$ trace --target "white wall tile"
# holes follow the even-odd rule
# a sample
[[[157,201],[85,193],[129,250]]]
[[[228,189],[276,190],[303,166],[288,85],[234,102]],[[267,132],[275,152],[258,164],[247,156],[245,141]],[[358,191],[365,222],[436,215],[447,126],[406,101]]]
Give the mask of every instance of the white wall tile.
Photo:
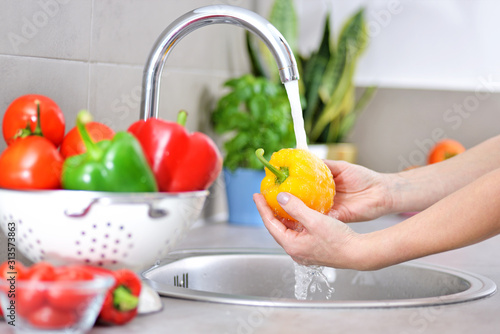
[[[64,0],[28,0],[24,1],[12,0],[2,0],[0,7],[2,18],[0,22],[0,54],[5,54],[79,60],[88,60],[90,47],[91,8],[92,0],[80,0],[76,1]]]
[[[225,3],[224,1],[196,0],[185,1],[137,0],[127,1],[113,0],[95,1],[93,29],[92,61],[131,64],[143,66],[156,40],[161,33],[173,21],[180,16],[198,7],[214,4]],[[168,65],[193,69],[212,70],[226,70],[229,64],[239,67],[247,66],[247,60],[242,57],[244,47],[243,31],[239,28],[218,25],[200,29],[188,35],[177,45],[168,60]]]
[[[89,109],[94,116],[95,120],[106,124],[116,131],[126,130],[131,123],[139,118],[139,110],[141,94],[141,88],[142,68],[135,66],[104,64],[92,64],[90,72],[90,93]]]

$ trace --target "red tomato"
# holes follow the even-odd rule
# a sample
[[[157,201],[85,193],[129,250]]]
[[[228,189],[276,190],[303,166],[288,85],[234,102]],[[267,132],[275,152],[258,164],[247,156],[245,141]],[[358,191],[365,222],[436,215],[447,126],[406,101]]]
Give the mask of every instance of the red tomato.
[[[428,164],[433,164],[445,160],[463,152],[467,149],[459,142],[455,140],[449,139],[444,139],[435,144],[431,150],[428,157]]]
[[[67,267],[61,267],[56,269],[56,273],[55,282],[60,282],[60,284],[55,284],[47,293],[47,301],[52,307],[63,310],[86,309],[86,305],[93,299],[94,293],[84,289],[72,289],[68,286],[68,282],[82,282],[94,279],[94,275],[81,267],[75,266],[69,266]]]
[[[5,150],[0,156],[0,187],[12,189],[56,189],[60,188],[60,183],[63,160],[58,150],[48,139],[38,136],[30,136],[16,141],[5,149]]]
[[[64,138],[60,148],[60,151],[64,159],[71,156],[81,154],[86,152],[86,148],[83,142],[77,127],[75,127],[69,131]],[[109,139],[113,139],[115,132],[110,128],[106,125],[98,122],[88,122],[85,126],[90,136],[94,142],[98,142],[102,140]]]
[[[42,95],[29,94],[19,97],[12,102],[7,109],[3,117],[3,121],[2,128],[5,141],[9,145],[16,141],[15,136],[23,129],[25,129],[28,124],[33,132],[35,130],[37,121],[37,106],[35,102],[37,99],[40,103],[40,116],[41,128],[43,135],[53,143],[57,148],[61,143],[65,133],[65,122],[63,113],[55,102],[51,99]]]
[[[75,324],[77,320],[77,317],[73,311],[65,311],[56,309],[46,305],[33,312],[28,316],[28,320],[32,326],[34,326],[40,329],[59,329],[71,326]]]

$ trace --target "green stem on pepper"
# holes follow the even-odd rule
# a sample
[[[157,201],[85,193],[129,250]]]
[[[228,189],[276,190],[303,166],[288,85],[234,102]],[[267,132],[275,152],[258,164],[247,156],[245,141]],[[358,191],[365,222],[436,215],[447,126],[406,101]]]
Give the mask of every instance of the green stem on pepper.
[[[185,127],[185,125],[187,121],[187,111],[183,110],[181,110],[178,112],[177,119],[177,124],[182,125],[180,126]]]
[[[77,127],[83,142],[86,148],[87,154],[94,160],[99,160],[103,154],[103,150],[93,141],[88,132],[85,126],[85,124],[89,122],[92,118],[91,114],[85,110],[81,110],[77,116]]]
[[[283,183],[288,177],[289,176],[289,172],[288,168],[284,167],[278,169],[269,163],[264,157],[264,151],[262,148],[258,148],[255,153],[260,162],[276,176],[276,182],[279,184]]]
[[[89,123],[93,121],[93,117],[91,113],[86,110],[81,110],[77,115],[77,125],[79,120],[82,124],[86,124]]]
[[[120,311],[125,312],[133,310],[138,306],[139,298],[133,295],[129,289],[122,285],[118,286],[113,292],[113,304],[116,309]]]

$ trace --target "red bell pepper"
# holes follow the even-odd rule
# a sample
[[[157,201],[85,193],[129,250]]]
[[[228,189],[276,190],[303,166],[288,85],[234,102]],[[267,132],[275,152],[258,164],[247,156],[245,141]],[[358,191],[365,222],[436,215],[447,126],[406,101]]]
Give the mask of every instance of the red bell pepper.
[[[115,280],[115,284],[107,293],[102,307],[98,317],[97,321],[104,324],[115,325],[122,325],[128,323],[137,315],[138,309],[139,297],[141,290],[141,280],[133,271],[126,269],[119,269],[114,271],[99,267],[85,266],[85,269],[96,274],[112,275]]]
[[[160,191],[167,192],[177,192],[205,190],[213,183],[218,176],[222,168],[222,155],[213,141],[205,134],[198,132],[189,133],[184,127],[187,115],[186,111],[181,111],[178,115],[177,123],[155,118],[150,118],[146,121],[142,120],[135,122],[129,127],[128,131],[135,135],[140,142],[149,164],[155,175]]]

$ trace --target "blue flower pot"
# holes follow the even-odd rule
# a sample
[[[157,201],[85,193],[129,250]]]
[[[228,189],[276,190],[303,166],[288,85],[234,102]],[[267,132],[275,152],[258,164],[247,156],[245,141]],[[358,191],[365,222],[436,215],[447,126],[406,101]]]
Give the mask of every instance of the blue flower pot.
[[[252,197],[254,193],[260,193],[260,184],[265,175],[264,170],[257,170],[240,168],[232,172],[224,168],[224,177],[225,181],[229,216],[228,222],[231,224],[264,227],[264,225]]]

